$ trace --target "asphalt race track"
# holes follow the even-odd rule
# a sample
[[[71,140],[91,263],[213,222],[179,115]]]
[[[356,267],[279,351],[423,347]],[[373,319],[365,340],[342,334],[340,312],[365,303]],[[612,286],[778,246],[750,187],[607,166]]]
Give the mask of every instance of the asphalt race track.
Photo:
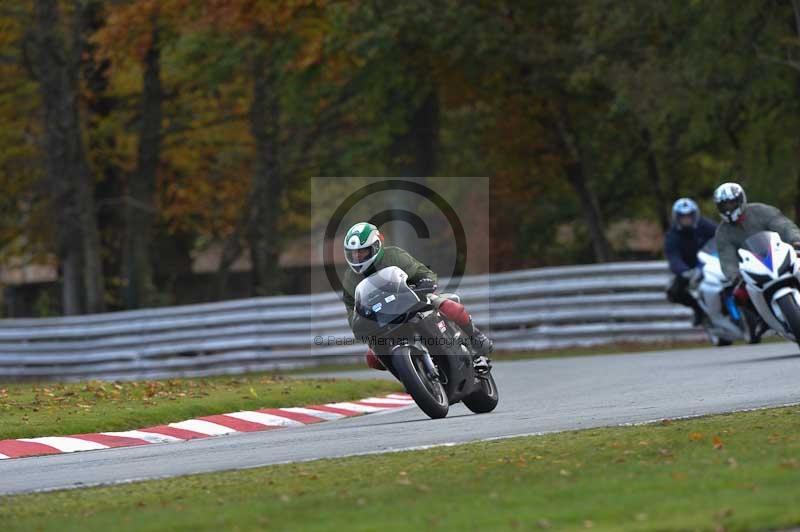
[[[279,463],[342,456],[535,433],[614,425],[796,403],[800,403],[800,349],[794,344],[783,343],[755,346],[521,361],[496,364],[495,375],[501,395],[501,402],[494,414],[473,415],[461,405],[453,406],[447,419],[431,421],[415,407],[402,410],[277,431],[249,433],[177,443],[151,445],[0,461],[0,494],[75,487],[259,466]],[[372,370],[345,375],[358,378],[387,375]]]

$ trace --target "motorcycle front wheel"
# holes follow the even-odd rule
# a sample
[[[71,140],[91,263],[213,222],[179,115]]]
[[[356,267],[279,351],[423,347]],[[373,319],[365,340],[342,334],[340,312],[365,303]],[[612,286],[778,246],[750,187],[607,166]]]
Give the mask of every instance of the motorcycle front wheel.
[[[405,386],[408,392],[422,411],[432,419],[445,418],[449,410],[449,399],[442,383],[428,375],[428,371],[421,354],[413,353],[409,347],[399,349],[392,356],[392,363],[401,381]]]
[[[783,315],[785,321],[796,340],[800,345],[800,308],[795,299],[793,294],[788,294],[778,299],[777,303]]]

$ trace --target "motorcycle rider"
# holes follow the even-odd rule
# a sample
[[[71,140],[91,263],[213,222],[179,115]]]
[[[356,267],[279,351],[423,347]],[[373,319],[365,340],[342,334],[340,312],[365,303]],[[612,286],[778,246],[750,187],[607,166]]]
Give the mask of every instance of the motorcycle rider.
[[[690,284],[701,276],[700,266],[697,256],[698,252],[707,242],[713,238],[717,229],[716,224],[701,215],[697,203],[689,198],[679,198],[672,206],[672,225],[665,236],[664,249],[670,269],[675,276],[667,291],[667,299],[673,303],[678,303],[691,308],[694,312],[693,326],[697,326],[701,324],[704,314],[702,308],[689,292]]]
[[[344,250],[345,258],[350,268],[346,271],[343,281],[343,299],[351,328],[354,320],[355,290],[360,281],[379,270],[391,266],[400,267],[408,276],[407,283],[413,286],[416,293],[422,297],[435,292],[438,286],[436,274],[400,247],[383,245],[384,238],[375,225],[364,222],[353,224],[344,237]],[[491,368],[489,356],[493,349],[493,342],[474,325],[471,317],[460,303],[446,299],[437,302],[438,309],[445,317],[454,322],[467,334],[476,353],[473,360],[476,371],[487,371]],[[367,364],[374,369],[386,369],[370,348],[367,354]]]
[[[736,298],[741,301],[750,301],[747,293],[741,284],[739,266],[738,249],[742,247],[746,239],[761,231],[773,231],[778,233],[783,241],[792,245],[796,250],[800,249],[800,228],[775,207],[760,203],[748,203],[744,189],[737,183],[729,182],[721,185],[714,191],[714,200],[723,221],[719,226],[716,233],[717,244],[722,271],[729,283],[733,287]]]

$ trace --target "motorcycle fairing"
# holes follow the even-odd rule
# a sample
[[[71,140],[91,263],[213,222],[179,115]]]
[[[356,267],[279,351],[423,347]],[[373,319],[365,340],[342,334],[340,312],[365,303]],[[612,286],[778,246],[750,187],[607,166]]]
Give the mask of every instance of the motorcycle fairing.
[[[770,283],[782,278],[796,273],[797,269],[793,248],[782,241],[777,233],[771,232],[761,232],[752,236],[745,241],[743,248],[737,250],[740,257],[740,270],[748,286],[752,285],[761,289],[761,291],[765,290]]]
[[[697,254],[698,261],[702,271],[702,277],[697,285],[690,288],[691,294],[700,305],[710,320],[710,330],[719,337],[728,341],[735,341],[743,338],[743,329],[747,325],[742,322],[743,318],[732,296],[726,298],[723,294],[726,283],[726,279],[722,271],[715,240],[711,239]]]
[[[400,268],[393,266],[382,269],[361,281],[355,289],[355,310],[358,315],[369,320],[376,322],[377,328],[381,328],[404,316],[408,312],[420,304],[420,298],[407,284],[407,274]]]
[[[789,293],[800,303],[800,293],[798,293],[798,262],[794,248],[783,242],[776,232],[760,232],[746,240],[742,249],[738,250],[740,258],[740,271],[745,282],[747,291],[754,305],[761,316],[773,330],[778,331],[783,335],[792,338],[793,336],[785,323],[785,319],[776,301]]]

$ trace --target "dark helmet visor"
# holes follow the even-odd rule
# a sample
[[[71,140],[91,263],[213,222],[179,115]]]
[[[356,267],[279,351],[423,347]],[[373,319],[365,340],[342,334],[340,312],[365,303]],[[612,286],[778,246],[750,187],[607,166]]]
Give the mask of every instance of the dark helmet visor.
[[[692,227],[696,225],[698,221],[698,213],[690,213],[688,214],[682,214],[677,216],[677,222],[679,226],[684,227]]]
[[[733,211],[742,205],[742,198],[734,198],[736,199],[726,200],[722,201],[717,204],[718,210],[722,213],[729,213]]]

